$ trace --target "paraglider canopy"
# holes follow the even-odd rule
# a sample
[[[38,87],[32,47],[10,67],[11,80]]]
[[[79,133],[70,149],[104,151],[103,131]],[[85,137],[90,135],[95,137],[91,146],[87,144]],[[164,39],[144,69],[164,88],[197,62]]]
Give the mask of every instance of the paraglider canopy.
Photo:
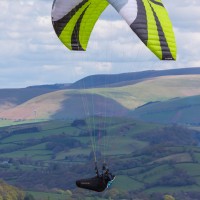
[[[101,14],[106,8],[110,3],[125,20],[130,27],[147,47],[161,60],[176,60],[176,44],[172,24],[168,15],[167,11],[164,6],[161,0],[92,0],[54,0],[52,11],[52,22],[56,33],[59,38],[67,48],[71,50],[75,50],[82,51],[87,49],[88,42],[93,28],[96,22]]]

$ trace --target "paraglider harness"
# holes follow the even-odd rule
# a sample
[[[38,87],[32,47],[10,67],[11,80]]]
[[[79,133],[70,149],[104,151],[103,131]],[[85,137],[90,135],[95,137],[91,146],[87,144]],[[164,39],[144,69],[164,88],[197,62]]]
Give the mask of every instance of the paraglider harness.
[[[102,172],[100,175],[97,165],[97,163],[95,163],[95,168],[96,176],[88,179],[84,179],[78,180],[76,181],[76,185],[81,188],[92,190],[97,192],[101,192],[105,190],[105,189],[110,187],[112,184],[115,178],[115,174],[114,176],[109,170],[106,164],[104,163],[102,167]]]
[[[109,169],[105,163],[103,164],[102,169],[102,174],[99,174],[98,168],[96,162],[95,164],[95,168],[97,177],[101,177],[100,178],[102,177],[103,179],[107,184],[107,188],[111,186],[113,181],[114,181],[115,177],[115,175],[113,175],[110,171],[109,173]]]

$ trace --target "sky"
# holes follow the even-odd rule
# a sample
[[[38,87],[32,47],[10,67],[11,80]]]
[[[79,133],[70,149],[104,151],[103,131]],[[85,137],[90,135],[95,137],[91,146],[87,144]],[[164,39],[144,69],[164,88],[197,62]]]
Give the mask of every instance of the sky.
[[[96,74],[111,74],[149,70],[156,70],[191,67],[200,67],[200,58],[199,54],[200,50],[200,0],[163,0],[163,3],[167,9],[173,25],[177,42],[178,54],[177,61],[167,62],[169,61],[159,61],[155,55],[150,52],[131,30],[124,20],[118,14],[113,7],[109,6],[97,22],[91,36],[88,47],[87,52],[79,52],[69,51],[60,41],[57,37],[53,29],[51,21],[51,9],[53,0],[0,0],[0,31],[0,88],[20,88],[35,85],[62,83],[71,83],[89,75]]]

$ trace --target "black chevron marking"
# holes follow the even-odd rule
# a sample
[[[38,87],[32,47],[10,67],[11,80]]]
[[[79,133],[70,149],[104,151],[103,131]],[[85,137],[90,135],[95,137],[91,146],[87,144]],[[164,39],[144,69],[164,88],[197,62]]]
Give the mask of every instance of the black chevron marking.
[[[66,25],[70,20],[72,17],[73,16],[76,14],[77,10],[79,10],[83,5],[89,1],[90,0],[85,0],[79,4],[74,8],[67,14],[62,18],[57,21],[54,21],[53,24],[55,31],[58,36],[59,37]]]
[[[156,13],[151,5],[150,1],[149,4],[154,15],[155,20],[156,22],[158,33],[160,44],[162,52],[162,60],[170,60],[170,59],[172,60],[173,58],[168,45],[164,32],[158,17]],[[151,1],[153,0],[149,0]]]
[[[75,26],[72,34],[71,41],[72,50],[80,50],[78,51],[84,50],[81,45],[79,39],[79,34],[81,22],[85,13],[89,6],[90,5],[88,5],[80,16]]]
[[[164,5],[160,2],[158,2],[154,0],[150,0],[151,2],[157,5],[164,7]]]
[[[137,8],[138,6],[137,16],[135,20],[130,26],[131,28],[143,42],[146,46],[147,44],[148,39],[147,24],[147,17],[145,8],[144,4],[142,0],[137,0]]]

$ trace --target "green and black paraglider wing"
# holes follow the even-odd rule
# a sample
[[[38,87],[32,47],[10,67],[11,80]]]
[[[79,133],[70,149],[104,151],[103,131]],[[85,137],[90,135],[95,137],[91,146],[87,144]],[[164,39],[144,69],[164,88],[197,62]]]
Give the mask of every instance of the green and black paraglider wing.
[[[55,0],[53,4],[52,11],[52,22],[56,33],[59,38],[65,46],[71,50],[80,50],[78,51],[86,50],[89,38],[93,28],[96,22],[101,14],[108,5],[108,2],[105,0]]]
[[[176,43],[172,25],[171,21],[165,8],[161,0],[108,0],[112,5],[126,21],[131,28],[138,36],[142,41],[159,59],[164,60],[176,60]]]
[[[56,33],[65,46],[72,50],[86,50],[90,35],[95,24],[101,14],[110,3],[118,12],[125,20],[131,28],[148,48],[161,60],[176,60],[176,43],[172,25],[171,21],[165,8],[161,0],[90,0],[55,0],[53,5],[52,12],[52,22]]]

